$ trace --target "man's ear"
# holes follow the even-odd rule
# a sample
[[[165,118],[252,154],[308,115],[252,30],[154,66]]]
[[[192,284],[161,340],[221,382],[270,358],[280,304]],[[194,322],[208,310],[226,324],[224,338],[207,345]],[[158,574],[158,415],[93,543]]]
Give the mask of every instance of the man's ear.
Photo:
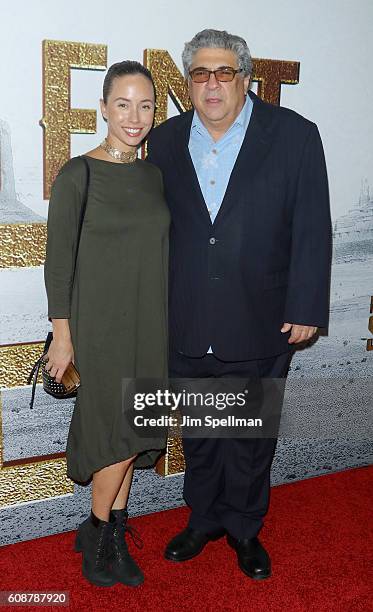
[[[250,87],[250,75],[245,77],[244,78],[244,89],[245,95],[247,94]]]

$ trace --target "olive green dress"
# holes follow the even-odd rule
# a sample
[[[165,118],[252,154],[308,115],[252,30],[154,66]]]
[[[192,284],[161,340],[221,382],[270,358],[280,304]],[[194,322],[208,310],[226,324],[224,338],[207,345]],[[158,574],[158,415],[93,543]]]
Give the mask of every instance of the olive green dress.
[[[76,366],[80,374],[81,382],[70,426],[67,443],[67,475],[77,482],[87,482],[95,471],[138,454],[134,467],[147,467],[153,464],[166,442],[165,436],[144,434],[139,428],[127,427],[123,418],[122,383],[125,378],[158,378],[164,380],[167,376],[167,298],[169,213],[164,197],[160,170],[152,164],[139,159],[129,164],[122,164],[86,157],[90,168],[89,193],[80,242],[74,282],[73,271],[79,221],[87,174],[84,161],[77,156],[65,164],[53,184],[48,213],[48,232],[45,271],[49,318],[69,318]]]

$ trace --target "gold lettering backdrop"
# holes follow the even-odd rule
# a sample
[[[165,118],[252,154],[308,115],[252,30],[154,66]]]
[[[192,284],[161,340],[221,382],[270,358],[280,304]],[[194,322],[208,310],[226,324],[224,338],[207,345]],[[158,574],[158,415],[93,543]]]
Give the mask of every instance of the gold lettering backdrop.
[[[89,133],[94,134],[96,130],[96,110],[78,109],[72,109],[70,105],[71,93],[71,69],[105,70],[107,65],[107,45],[46,40],[43,43],[43,117],[40,123],[44,129],[44,198],[49,199],[51,185],[61,166],[70,159],[70,133]]]

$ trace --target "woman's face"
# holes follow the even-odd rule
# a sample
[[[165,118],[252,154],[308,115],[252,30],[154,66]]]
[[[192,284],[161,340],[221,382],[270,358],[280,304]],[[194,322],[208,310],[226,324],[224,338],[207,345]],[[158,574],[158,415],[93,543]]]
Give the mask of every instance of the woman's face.
[[[117,76],[114,80],[105,105],[104,100],[100,100],[102,116],[107,120],[108,130],[108,138],[113,146],[124,151],[132,150],[137,147],[149,132],[153,123],[155,107],[153,86],[150,80],[141,74]]]

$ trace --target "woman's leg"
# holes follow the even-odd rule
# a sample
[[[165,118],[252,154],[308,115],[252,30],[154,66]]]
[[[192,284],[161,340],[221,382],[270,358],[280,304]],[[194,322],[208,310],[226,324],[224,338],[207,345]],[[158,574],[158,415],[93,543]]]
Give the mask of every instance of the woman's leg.
[[[94,474],[92,492],[92,511],[96,516],[99,511],[104,519],[114,521],[111,546],[112,557],[111,562],[111,575],[118,581],[129,586],[137,586],[143,582],[144,576],[141,570],[129,552],[125,537],[127,526],[128,515],[126,507],[132,480],[135,456],[127,460],[105,468]]]
[[[92,510],[95,516],[101,520],[105,521],[109,521],[110,510],[115,502],[119,501],[119,495],[123,500],[128,493],[131,482],[132,475],[134,456],[124,461],[113,464],[98,471],[93,474],[92,485]],[[127,473],[130,468],[130,477],[126,478]]]
[[[128,468],[116,498],[115,499],[112,506],[112,510],[122,509],[126,508],[133,476],[134,466],[134,461],[133,459]]]

